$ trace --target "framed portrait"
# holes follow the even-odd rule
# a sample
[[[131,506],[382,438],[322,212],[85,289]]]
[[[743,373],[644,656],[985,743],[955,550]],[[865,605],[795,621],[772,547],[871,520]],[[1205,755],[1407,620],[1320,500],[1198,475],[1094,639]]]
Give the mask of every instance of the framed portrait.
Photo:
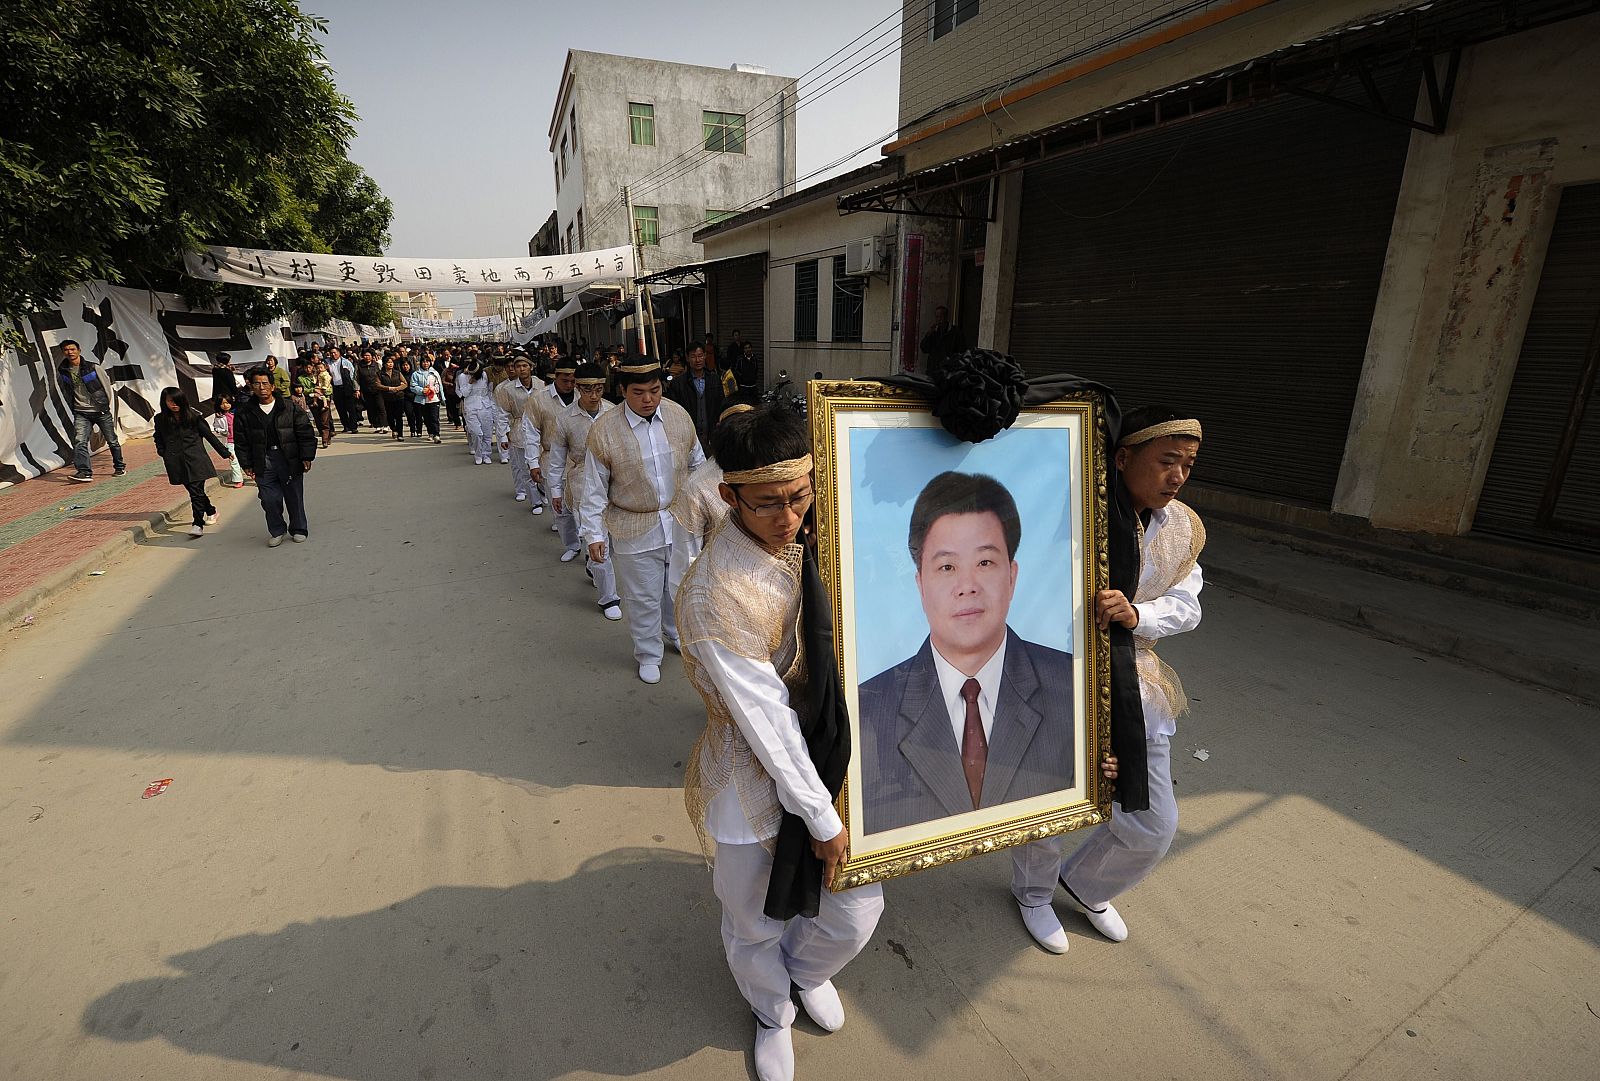
[[[849,847],[833,888],[851,888],[1109,820],[1112,791],[1097,765],[1110,748],[1108,636],[1094,625],[1092,599],[1108,580],[1103,407],[1097,395],[1080,395],[1023,410],[1012,426],[983,443],[966,443],[944,431],[925,400],[908,391],[874,382],[811,382],[808,400],[814,448],[819,567],[833,594],[838,665],[851,719],[853,754],[839,803]]]

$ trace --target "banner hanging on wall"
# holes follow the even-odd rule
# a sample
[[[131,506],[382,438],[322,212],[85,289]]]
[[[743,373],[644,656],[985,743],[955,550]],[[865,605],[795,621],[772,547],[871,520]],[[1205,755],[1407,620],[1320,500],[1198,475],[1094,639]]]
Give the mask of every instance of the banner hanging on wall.
[[[213,246],[200,253],[185,253],[185,270],[190,276],[212,281],[272,288],[342,291],[417,292],[468,290],[478,293],[507,292],[631,279],[636,274],[633,247],[627,246],[555,256],[502,259],[429,259],[392,256],[357,256]]]

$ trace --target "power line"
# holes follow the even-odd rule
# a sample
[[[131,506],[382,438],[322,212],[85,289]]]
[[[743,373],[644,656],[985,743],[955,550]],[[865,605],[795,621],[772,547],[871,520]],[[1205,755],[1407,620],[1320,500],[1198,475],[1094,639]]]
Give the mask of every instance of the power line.
[[[874,148],[893,135],[899,128],[894,128],[839,158],[797,179],[796,185],[846,163],[868,150]],[[784,185],[744,204],[733,212],[730,216],[742,213],[764,203],[773,196],[781,193],[789,185]],[[661,235],[661,239],[687,232],[696,232],[714,223],[701,222],[691,226],[677,229]]]
[[[877,64],[900,48],[902,35],[899,25],[891,29],[896,39],[886,46],[877,46],[887,33],[873,34],[890,17],[885,17],[810,70],[820,74],[808,93],[797,93],[797,102],[790,114],[777,111],[753,130],[746,130],[745,140],[776,125]],[[703,144],[699,144],[647,173],[630,187],[630,193],[637,197],[687,175],[708,163],[716,152],[704,150]],[[620,198],[615,205],[608,204],[605,212],[586,223],[587,228],[598,229],[615,223],[617,211],[623,209]],[[836,71],[840,63],[855,60],[863,50],[877,48],[877,51],[847,71]],[[873,39],[850,53],[851,47],[869,36]],[[847,52],[844,60],[829,65],[829,61]],[[692,159],[696,151],[704,152],[704,158]]]
[[[796,80],[797,97],[801,86],[811,77],[863,39],[871,35],[887,22],[898,17],[900,12],[895,10],[809,69]],[[629,184],[630,189],[641,188],[655,177],[676,168],[685,160],[692,157],[696,151],[703,151],[703,140],[666,161],[659,164]],[[745,110],[747,115],[759,114],[762,109],[777,102],[788,91],[785,87]],[[896,25],[891,31],[898,33],[900,28]],[[881,32],[873,41],[882,37]]]

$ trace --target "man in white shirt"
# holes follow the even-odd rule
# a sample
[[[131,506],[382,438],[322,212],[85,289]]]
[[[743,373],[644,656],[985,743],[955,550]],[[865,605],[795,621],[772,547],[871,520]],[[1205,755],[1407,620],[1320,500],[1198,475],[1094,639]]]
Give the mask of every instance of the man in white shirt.
[[[1125,941],[1129,930],[1111,901],[1142,881],[1165,855],[1177,831],[1177,812],[1171,772],[1170,745],[1178,717],[1187,711],[1187,701],[1177,676],[1154,652],[1161,638],[1195,629],[1201,618],[1202,572],[1197,560],[1205,542],[1205,530],[1196,513],[1176,498],[1189,477],[1201,446],[1202,430],[1198,420],[1162,407],[1143,407],[1126,415],[1115,459],[1132,506],[1142,525],[1138,587],[1132,601],[1118,590],[1104,590],[1096,596],[1096,617],[1102,629],[1114,623],[1131,630],[1135,640],[1140,698],[1144,716],[1149,797],[1149,808],[1126,813],[1117,802],[1110,821],[1094,828],[1075,852],[1060,862],[1061,838],[1048,838],[1016,849],[1013,888],[1021,904],[1047,914],[1058,882],[1098,931],[1113,941]]]
[[[563,513],[572,514],[577,505],[586,475],[587,446],[589,430],[602,413],[616,407],[602,397],[606,382],[603,370],[596,364],[582,364],[575,371],[575,401],[557,415],[545,479],[558,519]],[[598,606],[607,620],[620,620],[622,615],[613,564],[586,559],[586,569],[599,597]],[[562,562],[571,562],[579,554],[569,549],[561,557]]]
[[[575,403],[577,362],[571,357],[556,360],[550,373],[551,381],[541,393],[529,397],[519,422],[527,444],[535,482],[539,492],[547,492],[548,486],[544,473],[557,431],[559,415]],[[585,547],[579,538],[575,507],[568,501],[557,512],[550,528],[560,534],[564,549],[564,561],[572,561]],[[533,508],[535,515],[542,511],[542,504]]]
[[[355,367],[352,361],[342,356],[338,346],[333,346],[330,351],[326,364],[332,381],[334,402],[344,433],[354,433],[357,429],[357,416],[355,403],[360,397]]]
[[[803,419],[790,410],[771,407],[729,418],[738,429],[719,444],[725,476],[719,491],[731,512],[685,577],[678,600],[685,670],[706,704],[708,724],[687,763],[685,802],[714,867],[714,889],[723,909],[721,928],[728,966],[756,1019],[754,1058],[759,1081],[791,1081],[794,1071],[792,986],[809,1016],[826,1032],[838,1031],[846,1017],[832,980],[868,942],[883,911],[882,887],[876,883],[836,893],[828,889],[846,850],[846,832],[833,804],[848,763],[848,732],[835,713],[817,710],[811,667],[824,662],[821,685],[833,682],[832,658],[808,657],[804,619],[831,619],[831,612],[814,610],[810,598],[824,592],[796,539],[814,500],[809,439]]]
[[[527,443],[527,434],[520,420],[524,407],[531,396],[543,390],[544,384],[532,375],[532,365],[526,356],[519,356],[511,364],[511,376],[494,388],[494,398],[500,422],[497,426],[505,434],[513,482],[515,500],[521,502],[528,500],[533,484],[533,473],[538,461],[538,448],[536,443],[531,449]]]
[[[672,595],[666,590],[674,521],[670,509],[687,475],[705,461],[689,415],[680,406],[663,398],[664,377],[658,361],[642,358],[639,362],[616,369],[624,391],[624,407],[605,412],[590,428],[588,439],[588,474],[579,500],[579,528],[592,560],[602,563],[613,560],[641,682],[659,684],[664,639],[677,648]]]

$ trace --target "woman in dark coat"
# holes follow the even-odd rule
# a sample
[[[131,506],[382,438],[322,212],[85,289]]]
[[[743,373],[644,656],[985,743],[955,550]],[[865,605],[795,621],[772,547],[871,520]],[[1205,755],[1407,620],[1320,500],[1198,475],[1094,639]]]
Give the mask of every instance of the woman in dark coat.
[[[384,398],[384,405],[389,424],[392,440],[401,440],[405,437],[403,428],[407,417],[406,401],[409,372],[402,372],[396,365],[395,357],[385,356],[378,376],[377,385]]]
[[[217,523],[217,511],[204,490],[206,481],[218,475],[202,441],[208,441],[221,457],[228,460],[232,456],[198,414],[190,408],[185,395],[177,387],[167,387],[161,392],[159,409],[154,422],[154,438],[156,449],[163,459],[170,484],[184,486],[190,497],[194,520],[188,535],[197,538],[203,535],[205,526]]]

